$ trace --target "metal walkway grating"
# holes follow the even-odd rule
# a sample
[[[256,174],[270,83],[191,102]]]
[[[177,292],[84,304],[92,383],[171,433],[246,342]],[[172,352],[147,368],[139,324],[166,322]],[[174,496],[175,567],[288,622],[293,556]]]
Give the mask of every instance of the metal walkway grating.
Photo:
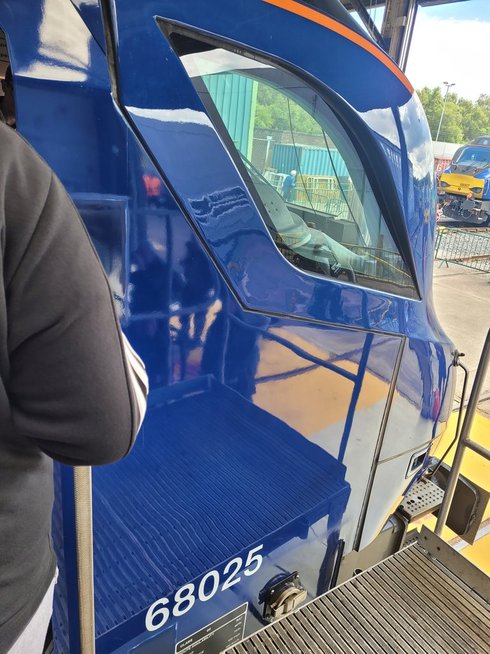
[[[315,654],[324,653],[347,654],[413,653],[428,654],[488,654],[490,641],[489,578],[433,534],[425,530],[414,544],[359,575],[288,616],[264,629],[227,651],[228,654]]]

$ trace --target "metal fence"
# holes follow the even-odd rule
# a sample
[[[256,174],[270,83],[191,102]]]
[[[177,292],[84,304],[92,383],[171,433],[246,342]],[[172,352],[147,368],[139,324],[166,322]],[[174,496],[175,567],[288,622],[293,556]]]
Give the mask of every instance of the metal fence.
[[[437,232],[435,252],[435,259],[440,261],[440,265],[452,263],[474,269],[483,272],[490,272],[490,228],[454,228],[438,227]]]
[[[354,201],[354,194],[351,187],[341,189],[335,177],[321,176],[312,176],[300,175],[288,201],[293,204],[330,215],[336,218],[349,219]],[[267,170],[263,175],[275,189],[281,194],[286,174]]]

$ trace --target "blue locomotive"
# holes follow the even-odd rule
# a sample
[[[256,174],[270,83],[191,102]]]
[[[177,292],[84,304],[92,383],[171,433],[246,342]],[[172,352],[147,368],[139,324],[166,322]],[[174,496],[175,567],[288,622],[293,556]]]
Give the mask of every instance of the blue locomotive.
[[[215,0],[209,4],[194,0],[0,0],[1,74],[10,66],[16,102],[16,126],[58,174],[82,215],[110,279],[124,330],[147,365],[151,386],[149,410],[137,444],[126,461],[92,470],[94,596],[80,599],[94,603],[96,653],[216,653],[335,584],[343,557],[370,545],[426,464],[428,453],[445,429],[453,399],[452,346],[435,317],[431,291],[436,199],[430,133],[420,104],[407,78],[335,0]],[[71,468],[57,467],[53,531],[60,569],[53,622],[57,654],[82,652],[75,505],[78,499]],[[281,600],[270,600],[273,589],[281,589]]]
[[[481,136],[458,149],[454,155],[450,165],[441,176],[439,182],[439,196],[443,211],[445,215],[460,222],[476,225],[490,226],[490,136]]]

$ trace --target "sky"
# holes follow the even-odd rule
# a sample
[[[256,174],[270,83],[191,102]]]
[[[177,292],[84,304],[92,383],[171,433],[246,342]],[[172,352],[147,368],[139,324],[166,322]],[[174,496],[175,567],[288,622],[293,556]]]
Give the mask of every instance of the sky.
[[[451,90],[461,97],[476,100],[481,93],[490,95],[490,75],[488,71],[488,63],[490,59],[490,0],[467,0],[429,8],[419,8],[406,73],[415,88],[440,86],[445,92],[444,82],[455,83]],[[382,18],[382,9],[378,9],[377,22]]]

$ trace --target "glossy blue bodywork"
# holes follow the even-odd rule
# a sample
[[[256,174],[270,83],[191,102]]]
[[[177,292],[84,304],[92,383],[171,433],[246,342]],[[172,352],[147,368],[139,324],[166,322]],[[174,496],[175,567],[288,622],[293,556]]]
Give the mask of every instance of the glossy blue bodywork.
[[[435,318],[431,294],[435,214],[435,196],[429,132],[419,101],[381,61],[339,34],[259,0],[239,1],[116,0],[106,5],[115,51],[115,98],[112,94],[102,19],[97,1],[39,0],[0,0],[0,26],[7,36],[16,92],[17,128],[57,172],[79,208],[111,281],[124,329],[147,366],[151,385],[148,414],[133,453],[119,464],[94,470],[94,547],[97,652],[174,653],[175,644],[240,605],[248,603],[247,634],[263,625],[260,591],[278,575],[297,571],[310,598],[330,587],[341,543],[347,552],[371,541],[415,476],[406,472],[412,452],[427,448],[444,427],[452,404],[451,345]],[[287,263],[276,247],[249,191],[156,18],[176,22],[262,55],[291,70],[319,89],[361,136],[365,161],[382,157],[389,173],[383,180],[400,205],[393,227],[408,248],[420,299],[413,300],[305,273]],[[71,470],[58,469],[54,531],[61,572],[55,611],[56,652],[79,653],[77,582]],[[146,631],[146,611],[158,598],[168,598],[172,610],[175,591],[215,569],[222,580],[230,561],[263,544],[261,569],[206,601],[197,601],[184,615],[171,616],[160,631]]]

